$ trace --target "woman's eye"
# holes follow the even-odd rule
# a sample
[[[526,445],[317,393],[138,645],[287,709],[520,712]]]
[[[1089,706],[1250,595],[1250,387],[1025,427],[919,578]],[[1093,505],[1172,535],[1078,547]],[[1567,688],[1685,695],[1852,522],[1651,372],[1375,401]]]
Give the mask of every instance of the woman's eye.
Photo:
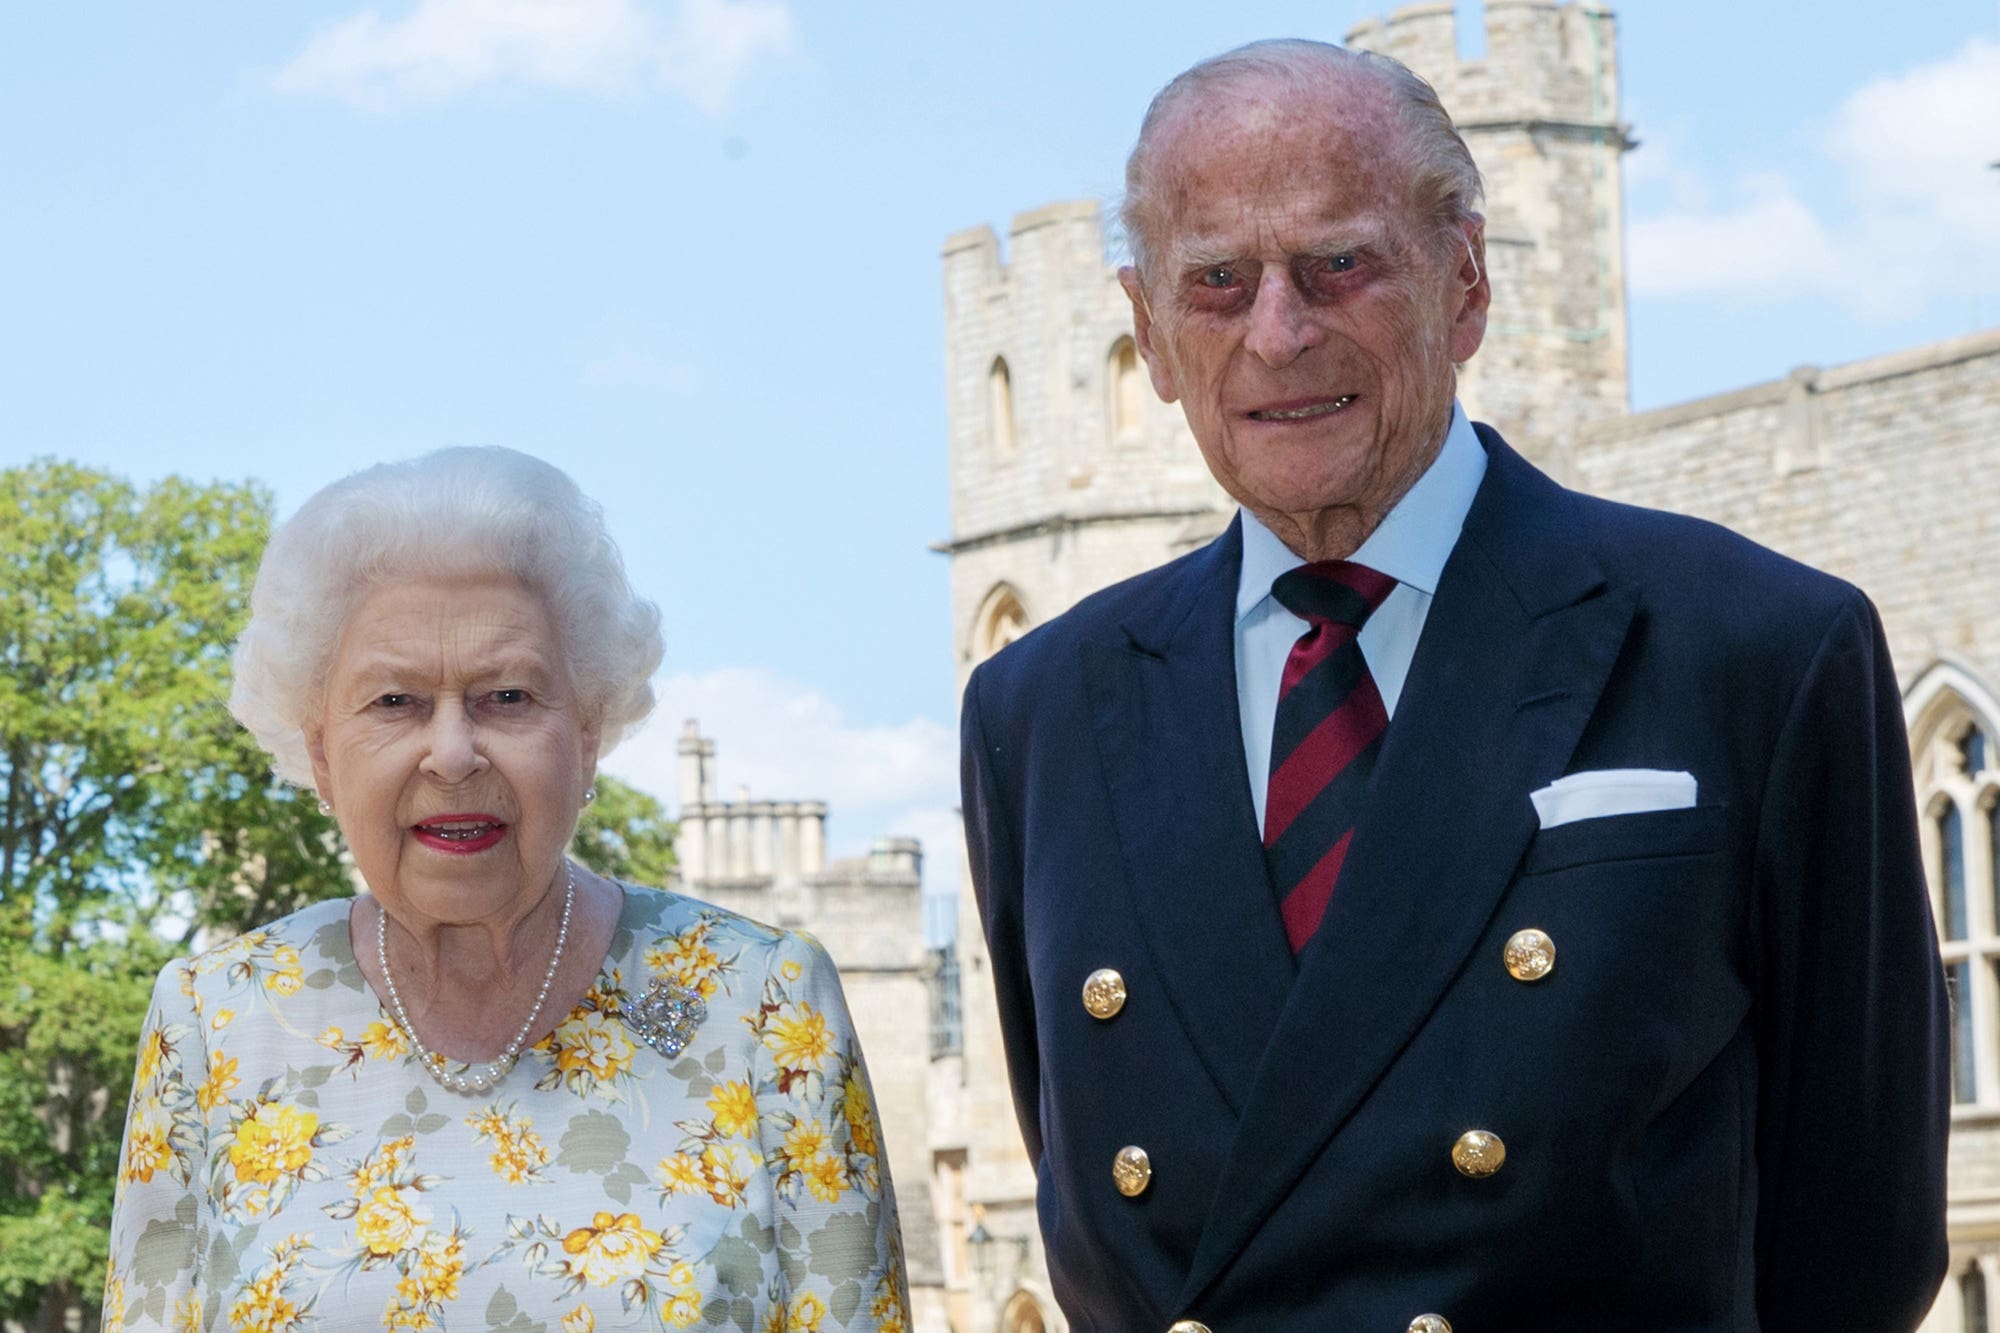
[[[529,696],[525,689],[517,688],[509,688],[493,691],[492,700],[497,704],[508,705],[527,703]]]
[[[398,709],[406,707],[412,702],[412,697],[405,693],[392,692],[380,696],[377,701],[378,706],[390,709]]]

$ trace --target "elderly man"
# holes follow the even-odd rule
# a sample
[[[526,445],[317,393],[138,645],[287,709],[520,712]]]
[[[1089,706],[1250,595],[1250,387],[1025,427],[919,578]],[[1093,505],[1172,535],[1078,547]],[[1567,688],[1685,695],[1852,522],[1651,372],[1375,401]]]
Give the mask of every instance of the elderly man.
[[[1307,42],[1260,43],[1190,69],[1154,100],[1127,171],[1134,335],[1160,395],[1180,403],[1209,466],[1242,513],[1213,545],[1090,598],[975,671],[964,702],[964,804],[973,869],[1055,1291],[1075,1330],[1364,1331],[1909,1330],[1923,1316],[1942,1274],[1946,1000],[1922,876],[1899,696],[1874,609],[1858,591],[1704,523],[1612,505],[1563,490],[1455,407],[1454,368],[1480,347],[1489,303],[1477,171],[1429,86],[1394,62]]]

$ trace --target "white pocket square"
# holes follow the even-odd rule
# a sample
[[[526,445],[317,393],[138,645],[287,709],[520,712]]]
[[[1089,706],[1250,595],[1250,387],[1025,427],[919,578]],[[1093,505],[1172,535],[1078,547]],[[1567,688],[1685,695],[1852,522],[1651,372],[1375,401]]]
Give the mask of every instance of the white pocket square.
[[[1530,795],[1543,830],[1582,820],[1606,816],[1686,808],[1696,805],[1697,783],[1691,772],[1642,769],[1612,769],[1581,772],[1565,776]]]

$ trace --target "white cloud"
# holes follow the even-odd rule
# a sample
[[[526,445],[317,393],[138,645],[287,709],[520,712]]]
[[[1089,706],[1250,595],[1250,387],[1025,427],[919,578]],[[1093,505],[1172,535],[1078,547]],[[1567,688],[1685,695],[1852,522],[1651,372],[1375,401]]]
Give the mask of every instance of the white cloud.
[[[730,667],[700,674],[679,673],[655,681],[658,705],[645,727],[606,759],[605,768],[679,808],[677,746],[686,719],[698,718],[702,734],[716,741],[717,794],[734,799],[740,786],[763,798],[825,800],[829,805],[830,852],[837,856],[859,854],[878,836],[915,836],[924,842],[926,891],[956,892],[962,855],[957,806],[957,736],[953,729],[923,716],[887,725],[856,725],[823,693],[762,668]]]
[[[1781,179],[1763,178],[1746,184],[1750,199],[1733,209],[1680,211],[1633,222],[1628,235],[1628,274],[1635,294],[1672,296],[1719,292],[1740,296],[1782,296],[1817,289],[1839,276],[1840,262],[1835,244],[1818,221]]]
[[[322,29],[273,81],[282,92],[333,97],[374,111],[444,101],[490,84],[517,84],[599,95],[627,95],[657,88],[680,94],[708,113],[718,113],[757,60],[790,50],[791,16],[782,0],[679,0],[669,19],[636,0],[419,0],[405,16],[390,19],[371,9]]]
[[[1977,37],[1946,59],[1870,82],[1845,99],[1818,142],[1823,161],[1807,171],[1842,180],[1847,198],[1837,217],[1807,205],[1799,176],[1765,175],[1740,181],[1732,202],[1718,207],[1679,188],[1668,210],[1634,220],[1628,239],[1628,271],[1635,296],[1759,298],[1813,294],[1836,300],[1853,313],[1869,319],[1900,319],[1934,300],[1992,284],[2000,264],[2000,177],[1988,167],[1999,151],[1992,131],[2000,122],[2000,44]]]

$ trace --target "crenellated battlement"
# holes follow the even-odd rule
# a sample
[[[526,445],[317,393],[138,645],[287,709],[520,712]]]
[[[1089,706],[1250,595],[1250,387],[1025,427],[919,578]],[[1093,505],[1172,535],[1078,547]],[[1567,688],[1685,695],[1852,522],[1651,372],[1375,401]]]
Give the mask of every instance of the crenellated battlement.
[[[1575,0],[1489,0],[1485,7],[1485,55],[1468,61],[1458,56],[1458,19],[1453,3],[1426,3],[1407,6],[1355,25],[1345,37],[1347,46],[1392,56],[1430,80],[1463,132],[1528,125],[1625,137],[1617,118],[1619,101],[1614,14],[1604,7]]]

